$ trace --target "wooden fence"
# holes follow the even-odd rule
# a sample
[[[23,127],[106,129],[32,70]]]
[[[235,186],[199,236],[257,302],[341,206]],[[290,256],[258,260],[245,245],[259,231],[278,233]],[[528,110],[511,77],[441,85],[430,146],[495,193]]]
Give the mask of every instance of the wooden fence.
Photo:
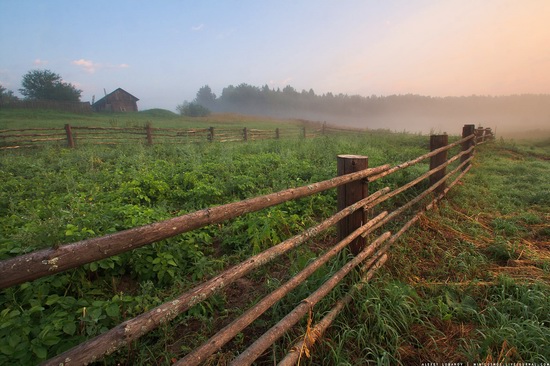
[[[85,114],[92,113],[91,102],[70,101],[42,100],[16,100],[18,101],[4,102],[0,102],[0,109],[20,109],[52,110],[65,111],[67,112]]]
[[[177,365],[196,365],[203,362],[332,258],[347,247],[355,255],[329,279],[232,361],[233,365],[249,365],[289,330],[353,270],[362,268],[363,281],[353,286],[347,295],[337,301],[327,315],[313,327],[310,335],[291,348],[300,351],[305,340],[310,348],[359,289],[386,260],[388,248],[428,210],[432,209],[445,195],[470,169],[475,147],[490,140],[489,133],[478,134],[474,125],[464,125],[461,139],[449,144],[447,135],[430,136],[430,152],[395,166],[385,165],[368,168],[368,156],[338,155],[338,176],[328,180],[198,211],[164,221],[123,231],[109,235],[33,252],[0,262],[0,288],[7,288],[138,248],[186,232],[334,188],[338,190],[338,208],[335,214],[318,224],[198,284],[190,290],[77,346],[45,362],[46,365],[79,365],[96,361],[138,339],[145,334],[166,323],[246,275],[306,242],[334,225],[338,225],[338,242],[288,281],[262,299],[200,346],[178,361]],[[386,187],[370,194],[368,190],[369,184],[391,174],[422,162],[430,158],[430,169],[403,186],[393,189]],[[392,211],[380,209],[380,204],[410,189],[426,179],[430,181],[428,188]],[[290,350],[280,364],[285,365],[295,364],[301,353]],[[400,228],[393,233],[383,228],[389,222],[399,223]],[[401,215],[407,217],[396,222]]]
[[[302,138],[310,138],[323,135],[340,134],[352,134],[363,133],[367,130],[362,129],[340,128],[324,124],[320,126],[275,128],[270,130],[262,129],[227,127],[187,128],[157,128],[148,123],[145,127],[97,127],[75,126],[67,124],[63,127],[54,128],[0,129],[0,149],[10,149],[57,145],[73,148],[79,145],[110,145],[139,143],[148,145],[159,144],[176,144],[210,142],[224,142],[253,141],[273,139]],[[475,133],[492,133],[484,129]]]
[[[190,128],[156,128],[149,124],[144,127],[95,127],[73,126],[67,124],[62,128],[46,128],[6,129],[0,130],[0,149],[9,149],[40,146],[56,144],[73,148],[79,145],[100,144],[114,145],[119,144],[140,143],[148,145],[159,144],[176,144],[210,142],[223,142],[254,141],[270,139],[291,138],[305,138],[314,137],[324,133],[347,132],[343,129],[334,129],[297,127],[277,128],[270,130],[261,129],[228,127]]]

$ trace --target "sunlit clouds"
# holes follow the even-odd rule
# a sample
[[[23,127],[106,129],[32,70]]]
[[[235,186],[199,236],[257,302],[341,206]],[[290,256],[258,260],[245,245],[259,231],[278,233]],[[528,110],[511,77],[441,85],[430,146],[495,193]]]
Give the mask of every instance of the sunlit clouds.
[[[124,63],[116,65],[108,64],[103,64],[94,62],[90,60],[80,59],[78,60],[72,61],[72,64],[78,66],[86,72],[91,74],[95,73],[98,69],[124,69],[129,67],[129,65]]]
[[[89,73],[94,73],[97,69],[98,65],[93,62],[89,60],[79,59],[81,60],[76,60],[72,62],[72,64],[80,67],[85,71]]]

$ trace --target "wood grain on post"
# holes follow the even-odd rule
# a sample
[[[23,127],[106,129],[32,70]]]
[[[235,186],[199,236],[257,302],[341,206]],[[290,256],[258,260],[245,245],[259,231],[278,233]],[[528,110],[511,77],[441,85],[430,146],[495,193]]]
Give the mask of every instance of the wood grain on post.
[[[73,140],[72,130],[70,124],[65,124],[65,128],[67,139],[68,146],[69,148],[73,148],[75,147],[74,138]]]
[[[358,180],[339,187],[337,191],[337,205],[339,211],[368,196],[368,184],[366,180]],[[338,176],[344,175],[360,171],[368,168],[368,157],[356,155],[338,155],[337,160],[337,172]],[[367,221],[366,212],[363,210],[359,210],[340,221],[338,227],[338,239],[342,240],[354,231],[363,225]],[[351,252],[355,255],[359,253],[365,245],[365,239],[361,237],[350,243]]]
[[[483,138],[484,128],[480,126],[476,129],[476,134],[477,140],[476,138],[476,143],[479,142],[483,142]]]
[[[462,137],[463,138],[465,138],[472,135],[475,135],[475,125],[473,124],[467,124],[463,126]],[[475,145],[475,137],[463,142],[461,148],[462,151],[466,151],[470,149],[471,147]],[[461,163],[468,159],[472,154],[473,153],[469,153],[464,155],[461,157]],[[463,170],[467,168],[467,166],[464,166]]]
[[[485,128],[484,135],[484,140],[491,140],[493,138],[493,134],[491,128]]]
[[[448,144],[448,135],[444,134],[445,135],[430,135],[430,151],[432,151],[445,146]],[[437,154],[430,158],[430,170],[431,170],[443,164],[447,161],[447,149]],[[446,172],[444,168],[430,175],[430,187],[436,183],[445,176]],[[437,195],[441,193],[445,190],[445,184],[441,184],[436,190]]]
[[[150,123],[147,123],[146,128],[146,133],[147,145],[153,145],[152,134],[152,128]]]
[[[207,138],[209,142],[213,142],[214,140],[214,127],[210,127],[208,130],[209,132]]]

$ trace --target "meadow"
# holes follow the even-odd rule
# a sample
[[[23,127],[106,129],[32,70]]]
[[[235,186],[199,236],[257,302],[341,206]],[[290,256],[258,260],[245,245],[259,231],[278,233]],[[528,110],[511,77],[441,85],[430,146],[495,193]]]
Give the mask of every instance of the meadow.
[[[550,362],[550,266],[548,213],[550,206],[550,143],[501,140],[480,147],[473,167],[460,186],[453,189],[437,211],[429,213],[393,247],[388,265],[360,293],[304,363],[313,364],[406,364],[431,361]],[[331,178],[336,174],[336,154],[369,155],[369,165],[398,164],[427,152],[429,136],[371,131],[355,135],[220,144],[88,146],[70,149],[57,146],[1,152],[0,231],[0,259],[139,226],[201,209]],[[36,364],[163,302],[213,274],[305,229],[336,210],[336,191],[329,191],[185,234],[127,253],[0,292],[0,363]],[[104,359],[102,364],[169,364],[202,343],[233,315],[297,271],[334,241],[335,230],[260,272],[240,280],[239,285],[209,299],[132,345]],[[0,111],[3,127],[35,127],[40,124],[142,125],[148,122],[168,127],[224,126],[228,125],[272,128],[297,122],[228,116],[186,120],[159,110],[127,115],[67,115],[51,112]],[[339,257],[294,292],[207,362],[211,364],[224,364],[326,279],[345,260]],[[289,335],[258,363],[267,364],[280,359],[291,342],[308,325],[304,322],[296,332]],[[411,176],[428,170],[424,163],[385,181],[386,185],[397,186]],[[317,319],[331,302],[328,298],[312,315]],[[340,288],[331,296],[338,299]]]
[[[296,120],[287,120],[256,116],[246,116],[235,114],[215,114],[205,117],[190,117],[182,116],[164,109],[152,109],[138,112],[118,113],[96,113],[78,114],[49,110],[4,109],[0,109],[0,128],[4,129],[46,127],[51,128],[62,128],[65,122],[75,126],[120,127],[143,127],[148,123],[152,123],[155,127],[172,128],[219,127],[248,127],[272,129],[279,127],[296,127]]]

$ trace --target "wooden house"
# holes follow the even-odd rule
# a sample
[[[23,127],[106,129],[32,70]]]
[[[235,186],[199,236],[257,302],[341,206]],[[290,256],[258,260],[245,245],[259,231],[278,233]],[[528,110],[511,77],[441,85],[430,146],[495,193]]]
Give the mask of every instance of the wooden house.
[[[138,111],[137,102],[139,99],[127,92],[121,88],[119,88],[114,91],[106,95],[102,98],[96,102],[92,104],[92,109],[97,112],[121,112]]]

